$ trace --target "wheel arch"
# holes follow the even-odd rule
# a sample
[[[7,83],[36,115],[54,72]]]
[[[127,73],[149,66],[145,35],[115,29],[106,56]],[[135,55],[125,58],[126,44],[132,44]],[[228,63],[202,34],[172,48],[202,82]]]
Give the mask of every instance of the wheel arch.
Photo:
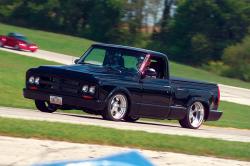
[[[209,109],[210,109],[209,105],[210,105],[208,100],[203,99],[205,98],[198,97],[194,97],[192,98],[188,101],[188,102],[186,106],[187,106],[187,108],[193,104],[195,102],[201,102],[204,107],[205,111],[204,121],[205,120],[207,120],[209,113]]]
[[[115,94],[118,93],[122,93],[126,96],[128,103],[128,112],[130,112],[131,100],[131,94],[127,88],[121,87],[117,87],[113,89],[107,96],[105,100],[105,103],[107,103],[110,98]]]

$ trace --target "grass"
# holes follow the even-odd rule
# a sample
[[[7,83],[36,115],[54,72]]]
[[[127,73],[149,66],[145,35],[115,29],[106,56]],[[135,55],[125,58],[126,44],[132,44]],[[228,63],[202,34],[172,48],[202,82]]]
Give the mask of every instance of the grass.
[[[250,106],[243,105],[227,102],[221,102],[220,104],[220,108],[223,112],[223,114],[222,118],[218,121],[211,122],[207,122],[204,124],[208,125],[222,127],[229,127],[245,129],[250,129],[250,119],[249,121],[250,113]]]
[[[25,82],[25,74],[28,69],[34,67],[41,65],[49,65],[56,64],[56,63],[43,60],[40,60],[36,58],[25,57],[25,56],[15,54],[2,51],[0,51],[0,93],[1,91],[0,100],[0,105],[3,106],[13,107],[30,108],[34,108],[34,103],[30,100],[25,99],[22,95],[22,89],[24,88]]]
[[[33,121],[5,118],[0,118],[0,122],[1,126],[0,131],[0,135],[13,136],[17,137],[32,138],[46,139],[82,143],[86,143],[117,146],[162,151],[167,151],[206,156],[214,156],[222,158],[250,161],[250,143],[236,142],[213,139],[183,136],[160,134],[154,134],[141,131],[136,131],[122,130],[86,125],[78,125],[74,124],[60,123],[37,121]]]
[[[37,30],[30,29],[13,26],[0,23],[0,34],[6,34],[9,32],[17,32],[21,33],[25,35],[33,41],[37,43],[40,47],[42,49],[55,52],[62,53],[75,56],[79,56],[83,54],[83,52],[93,43],[93,41],[82,38],[66,35],[48,32]],[[184,65],[172,62],[171,62],[170,66],[170,70],[171,75],[193,79],[206,81],[241,87],[250,89],[250,83],[242,81],[237,79],[233,79],[216,75],[207,71]]]
[[[30,68],[42,65],[52,65],[56,64],[56,63],[38,59],[15,54],[2,51],[0,51],[0,93],[1,91],[0,100],[0,105],[9,107],[30,108],[32,109],[35,108],[34,103],[32,100],[25,99],[22,94],[22,90],[25,85],[25,72]],[[249,119],[250,115],[250,106],[246,106],[227,102],[221,102],[220,108],[224,113],[222,117],[219,121],[205,123],[208,125],[224,127],[230,127],[239,128],[250,129],[250,123]],[[73,111],[73,113],[81,113],[81,111]],[[162,122],[172,122],[167,120],[166,120]],[[70,112],[72,111],[67,111]]]
[[[236,79],[225,77],[220,76],[204,70],[181,64],[175,63],[176,62],[171,62],[170,65],[170,75],[175,76],[182,77],[190,79],[200,80],[208,82],[218,83],[228,85],[245,88],[250,89],[250,82],[246,82]]]

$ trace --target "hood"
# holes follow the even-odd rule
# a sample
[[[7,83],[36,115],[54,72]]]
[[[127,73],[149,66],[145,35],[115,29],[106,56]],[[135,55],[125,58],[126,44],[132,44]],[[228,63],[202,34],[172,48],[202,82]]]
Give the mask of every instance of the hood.
[[[49,66],[40,66],[39,69],[43,70],[47,70],[54,71],[58,70],[66,72],[76,72],[86,74],[111,74],[111,70],[108,68],[101,66],[86,64],[72,64],[74,65],[70,65],[56,66],[57,65]],[[112,74],[116,73],[117,72],[113,71]]]
[[[75,79],[80,78],[80,79],[84,78],[89,79],[93,79],[96,77],[105,76],[103,77],[108,77],[115,74],[119,74],[119,71],[114,70],[110,70],[112,69],[101,66],[92,65],[86,64],[76,64],[72,65],[56,66],[41,66],[32,70],[35,70],[32,72],[37,73],[43,75],[43,74],[55,76],[60,76]]]

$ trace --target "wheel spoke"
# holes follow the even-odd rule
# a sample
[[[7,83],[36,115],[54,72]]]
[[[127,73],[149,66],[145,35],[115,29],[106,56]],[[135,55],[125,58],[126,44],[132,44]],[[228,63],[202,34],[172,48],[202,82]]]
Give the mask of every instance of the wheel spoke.
[[[113,99],[112,98],[110,105],[111,103],[110,109],[111,109],[110,111],[113,118],[119,120],[117,119],[122,119],[120,118],[124,117],[125,114],[127,109],[127,103],[126,98],[122,95],[119,94],[119,95],[114,96]]]
[[[190,124],[194,127],[199,127],[203,121],[204,115],[204,109],[203,105],[199,102],[195,102],[190,108],[189,116]]]

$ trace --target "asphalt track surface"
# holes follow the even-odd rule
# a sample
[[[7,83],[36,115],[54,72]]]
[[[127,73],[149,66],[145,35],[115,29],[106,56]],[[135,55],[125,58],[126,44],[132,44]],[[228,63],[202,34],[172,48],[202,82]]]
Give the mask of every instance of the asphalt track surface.
[[[220,89],[221,93],[221,100],[245,105],[249,105],[250,107],[250,89],[248,89],[236,87],[225,85],[219,84]],[[42,50],[38,50],[38,51],[34,53],[23,51],[17,51],[12,49],[4,48],[0,48],[0,50],[11,52],[22,55],[47,60],[69,65],[69,64],[73,64],[74,60],[78,57],[68,56],[70,55],[61,54],[53,52]]]
[[[59,112],[51,113],[43,113],[36,110],[32,110],[16,108],[0,107],[0,117],[16,118],[28,120],[35,120],[55,122],[60,122],[76,124],[90,125],[99,126],[118,129],[124,130],[145,131],[151,133],[156,133],[174,135],[189,136],[207,138],[213,138],[221,140],[233,141],[246,142],[250,142],[250,130],[242,129],[227,128],[215,127],[202,126],[200,129],[196,130],[181,128],[178,124],[154,122],[144,121],[139,121],[135,123],[121,122],[116,122],[104,120],[99,116],[95,116],[79,114],[71,114]]]

